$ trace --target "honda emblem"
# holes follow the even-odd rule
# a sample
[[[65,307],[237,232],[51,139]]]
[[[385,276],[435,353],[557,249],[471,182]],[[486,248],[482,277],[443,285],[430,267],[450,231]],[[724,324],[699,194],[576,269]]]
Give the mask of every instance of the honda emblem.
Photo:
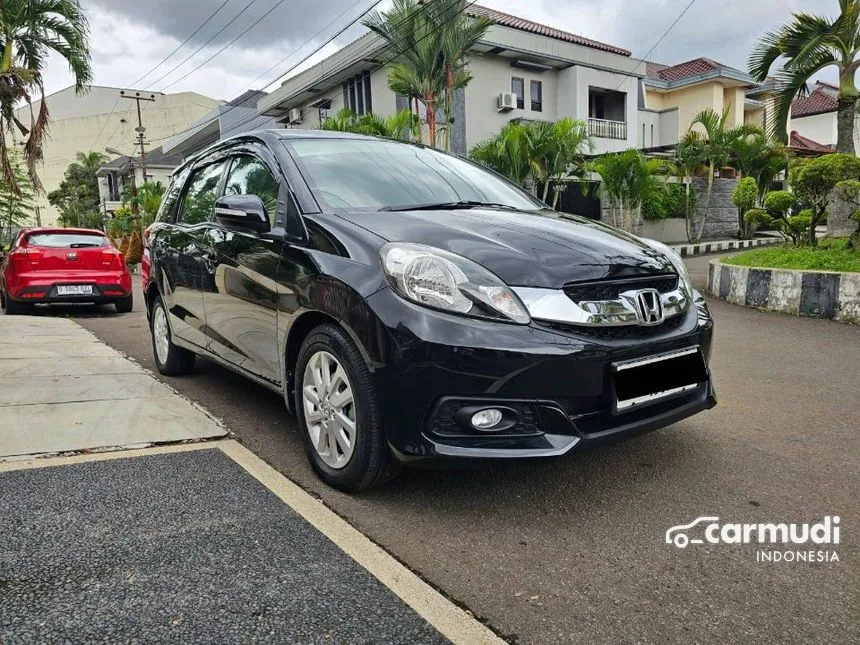
[[[634,292],[634,301],[637,315],[641,324],[647,326],[656,325],[662,323],[664,319],[664,313],[660,293],[655,289],[643,289]]]

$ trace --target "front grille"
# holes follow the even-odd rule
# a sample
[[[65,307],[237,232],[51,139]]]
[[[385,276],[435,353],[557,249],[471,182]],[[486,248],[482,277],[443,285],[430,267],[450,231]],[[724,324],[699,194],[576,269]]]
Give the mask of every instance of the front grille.
[[[682,326],[687,318],[686,313],[668,318],[661,324],[653,326],[641,326],[637,325],[621,326],[588,326],[540,321],[540,324],[555,330],[599,340],[643,340],[674,331]]]
[[[563,287],[565,294],[574,302],[614,300],[618,299],[620,293],[630,290],[652,288],[661,293],[666,293],[676,290],[678,286],[678,276],[674,274],[596,281],[570,284]]]

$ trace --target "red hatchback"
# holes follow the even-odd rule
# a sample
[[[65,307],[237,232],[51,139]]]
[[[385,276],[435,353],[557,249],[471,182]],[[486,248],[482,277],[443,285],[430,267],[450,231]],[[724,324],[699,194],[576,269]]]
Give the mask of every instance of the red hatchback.
[[[96,303],[114,303],[118,312],[131,312],[133,305],[131,277],[123,257],[101,231],[88,229],[48,228],[25,229],[19,234],[3,263],[0,278],[0,297],[5,314],[18,314],[31,312],[35,303],[91,302]]]

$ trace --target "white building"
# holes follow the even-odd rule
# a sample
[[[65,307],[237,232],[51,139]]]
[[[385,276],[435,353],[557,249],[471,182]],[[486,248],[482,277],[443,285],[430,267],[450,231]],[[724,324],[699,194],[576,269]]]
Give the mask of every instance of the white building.
[[[104,212],[112,213],[122,206],[123,195],[126,190],[130,191],[143,185],[145,181],[160,182],[167,188],[173,170],[183,162],[183,157],[179,155],[168,155],[164,153],[163,148],[160,146],[146,153],[146,172],[144,177],[143,167],[139,157],[117,157],[100,168],[97,172],[100,200]]]
[[[812,90],[807,96],[795,99],[792,103],[791,110],[791,126],[792,134],[796,134],[807,140],[834,149],[837,142],[837,99],[839,87],[822,81],[817,81]],[[854,146],[856,150],[860,151],[860,119],[855,118]]]
[[[46,192],[36,200],[41,224],[48,225],[55,223],[58,213],[48,203],[46,195],[58,187],[69,164],[75,161],[77,152],[104,151],[106,147],[112,147],[130,155],[140,154],[135,147],[137,120],[136,104],[134,100],[120,98],[120,88],[91,86],[85,94],[77,95],[73,86],[54,93],[44,98],[51,116],[44,148],[44,159],[37,171]],[[157,147],[159,140],[165,139],[185,129],[219,104],[215,100],[193,92],[167,94],[140,91],[143,96],[153,96],[156,100],[141,102],[142,119],[147,140],[152,142],[151,148]],[[25,106],[15,111],[16,117],[26,124],[30,121],[30,106]],[[36,100],[31,107],[38,114],[41,102]],[[136,90],[126,90],[126,94],[133,94]]]
[[[470,55],[469,66],[474,78],[466,88],[455,95],[451,136],[452,151],[463,153],[480,141],[495,134],[510,120],[527,119],[554,121],[565,116],[587,121],[595,144],[595,153],[618,151],[638,146],[639,108],[645,106],[641,81],[645,73],[645,62],[633,58],[626,50],[473,4],[468,11],[473,14],[488,16],[494,23]],[[388,85],[386,71],[378,60],[385,55],[385,43],[374,34],[368,33],[311,68],[286,80],[279,88],[258,102],[259,111],[293,127],[313,129],[344,106],[360,114],[370,111],[385,117],[407,107],[407,98],[395,95]]]

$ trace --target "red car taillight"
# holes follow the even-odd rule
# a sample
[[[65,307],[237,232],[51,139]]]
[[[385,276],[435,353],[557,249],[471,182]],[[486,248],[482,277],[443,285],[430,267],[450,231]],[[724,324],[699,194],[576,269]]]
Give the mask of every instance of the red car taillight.
[[[38,266],[39,262],[42,257],[42,252],[38,250],[30,248],[19,248],[9,254],[9,258],[10,260],[16,268],[23,270]]]
[[[102,250],[102,258],[104,267],[113,270],[121,270],[123,267],[123,257],[117,250],[112,248]]]

